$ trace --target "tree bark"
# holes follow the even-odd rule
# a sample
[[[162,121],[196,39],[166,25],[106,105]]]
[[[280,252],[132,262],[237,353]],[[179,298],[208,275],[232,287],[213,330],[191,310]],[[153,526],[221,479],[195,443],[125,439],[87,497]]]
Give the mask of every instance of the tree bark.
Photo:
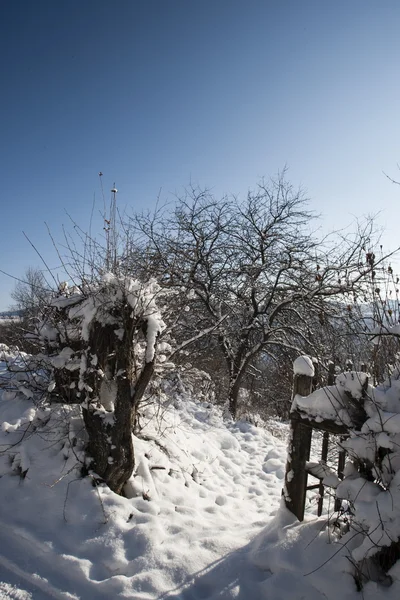
[[[124,485],[132,474],[134,467],[134,450],[132,440],[132,433],[135,411],[131,401],[130,386],[129,381],[126,379],[118,381],[118,388],[114,414],[114,423],[109,423],[104,417],[107,413],[98,412],[91,406],[87,409],[83,409],[83,416],[89,438],[87,449],[88,455],[92,458],[91,469],[115,492],[120,495]]]
[[[83,416],[89,438],[87,451],[92,460],[90,468],[100,478],[116,493],[121,494],[125,484],[132,474],[135,465],[132,433],[136,417],[137,407],[154,372],[154,360],[145,364],[137,378],[134,372],[134,357],[133,352],[134,336],[138,329],[137,323],[133,322],[128,312],[124,317],[125,331],[121,342],[116,338],[113,326],[96,323],[92,326],[89,342],[92,354],[97,356],[97,367],[89,371],[88,382],[94,393],[93,397],[99,396],[102,378],[98,375],[98,367],[105,373],[111,373],[116,385],[116,395],[114,405],[114,412],[106,412],[100,403],[90,402],[83,410]]]
[[[229,396],[228,400],[229,402],[228,407],[229,405],[229,411],[233,419],[235,419],[237,415],[238,400],[240,388],[240,379],[238,378],[229,384]]]
[[[134,468],[134,452],[132,440],[132,427],[135,416],[135,410],[131,398],[131,384],[129,375],[131,371],[132,340],[128,339],[130,327],[125,331],[123,340],[119,344],[114,332],[115,327],[110,325],[103,326],[98,323],[93,323],[89,339],[90,353],[97,356],[97,364],[95,368],[88,370],[88,383],[93,390],[93,397],[99,397],[100,403],[88,402],[87,407],[83,409],[83,416],[89,439],[87,451],[92,460],[90,467],[98,477],[104,480],[113,491],[120,494],[124,485],[131,475]],[[110,373],[116,382],[116,395],[114,405],[114,412],[106,412],[101,406],[100,392],[102,379],[98,373],[99,367],[105,374]]]

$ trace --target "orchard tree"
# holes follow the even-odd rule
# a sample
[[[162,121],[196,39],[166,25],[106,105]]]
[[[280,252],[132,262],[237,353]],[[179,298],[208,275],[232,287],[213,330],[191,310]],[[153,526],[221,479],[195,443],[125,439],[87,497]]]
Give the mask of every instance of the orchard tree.
[[[365,258],[369,250],[373,231],[371,221],[353,235],[320,239],[312,231],[316,216],[307,209],[306,198],[287,181],[284,172],[275,179],[264,181],[242,201],[236,198],[215,199],[209,191],[190,188],[184,197],[178,200],[174,211],[135,216],[135,225],[142,235],[141,255],[145,265],[162,284],[175,291],[178,305],[185,308],[182,324],[193,330],[215,327],[212,334],[224,358],[229,385],[227,393],[231,415],[236,416],[240,389],[249,368],[262,353],[275,357],[284,348],[303,353],[314,346],[313,327],[321,326],[362,287],[365,277],[374,268]]]

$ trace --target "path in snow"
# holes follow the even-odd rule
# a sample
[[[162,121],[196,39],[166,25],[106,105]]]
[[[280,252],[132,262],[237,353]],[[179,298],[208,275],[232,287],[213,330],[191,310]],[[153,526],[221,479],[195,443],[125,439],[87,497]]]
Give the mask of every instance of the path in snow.
[[[37,411],[27,398],[10,399],[7,395],[0,403],[0,441],[3,445],[21,443],[10,447],[10,455],[0,460],[0,493],[2,500],[0,511],[0,577],[9,587],[3,594],[15,593],[10,585],[19,585],[21,599],[92,600],[127,598],[138,600],[200,600],[257,599],[259,586],[270,574],[251,562],[249,555],[251,542],[276,513],[280,504],[286,457],[286,441],[275,437],[268,431],[245,422],[236,423],[223,418],[218,408],[185,398],[167,401],[162,411],[149,407],[141,416],[149,421],[143,431],[144,438],[135,438],[136,472],[129,486],[130,499],[117,496],[104,486],[93,487],[90,478],[81,479],[75,465],[82,423],[71,407],[54,406],[49,414]],[[70,439],[79,439],[72,447]]]

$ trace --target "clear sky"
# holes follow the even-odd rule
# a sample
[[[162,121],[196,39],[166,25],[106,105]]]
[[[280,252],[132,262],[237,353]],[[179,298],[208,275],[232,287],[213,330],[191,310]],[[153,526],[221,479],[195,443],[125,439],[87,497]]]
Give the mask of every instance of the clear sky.
[[[94,196],[98,213],[102,205],[98,176],[101,170],[106,191],[116,182],[119,205],[137,210],[154,206],[159,190],[163,199],[191,181],[214,188],[216,194],[245,193],[261,176],[275,173],[287,163],[290,180],[307,188],[312,208],[324,214],[325,225],[333,228],[347,224],[356,216],[381,211],[380,223],[388,228],[384,238],[388,248],[400,244],[398,235],[400,187],[389,183],[382,172],[400,178],[397,164],[400,160],[400,3],[396,0],[111,0],[1,0],[0,9],[1,229],[0,233],[1,269],[21,277],[26,267],[41,265],[21,231],[26,233],[53,268],[56,264],[44,223],[48,223],[56,238],[60,239],[62,224],[69,226],[65,210],[85,229],[88,225]],[[0,309],[8,309],[13,281],[0,274]]]

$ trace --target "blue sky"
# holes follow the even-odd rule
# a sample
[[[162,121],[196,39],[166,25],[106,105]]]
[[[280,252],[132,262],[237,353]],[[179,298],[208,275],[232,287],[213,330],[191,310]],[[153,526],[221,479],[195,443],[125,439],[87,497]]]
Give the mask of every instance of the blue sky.
[[[88,227],[94,196],[97,215],[102,206],[98,175],[101,170],[106,191],[116,182],[120,207],[135,210],[153,207],[160,189],[162,200],[179,191],[190,181],[212,187],[217,195],[228,193],[244,194],[261,176],[274,174],[287,163],[291,180],[306,187],[312,208],[323,214],[325,228],[343,227],[356,217],[380,211],[379,223],[387,228],[384,238],[387,248],[400,244],[397,217],[400,187],[389,183],[383,172],[400,179],[400,120],[399,116],[400,2],[360,0],[325,2],[318,0],[68,0],[3,0],[0,7],[0,60],[1,178],[2,189],[0,247],[3,269],[19,278],[27,267],[41,265],[21,231],[25,232],[53,268],[57,262],[44,224],[45,220],[57,239],[61,239],[61,224],[71,228],[65,210],[84,228]],[[0,273],[0,309],[8,309],[13,281]]]

